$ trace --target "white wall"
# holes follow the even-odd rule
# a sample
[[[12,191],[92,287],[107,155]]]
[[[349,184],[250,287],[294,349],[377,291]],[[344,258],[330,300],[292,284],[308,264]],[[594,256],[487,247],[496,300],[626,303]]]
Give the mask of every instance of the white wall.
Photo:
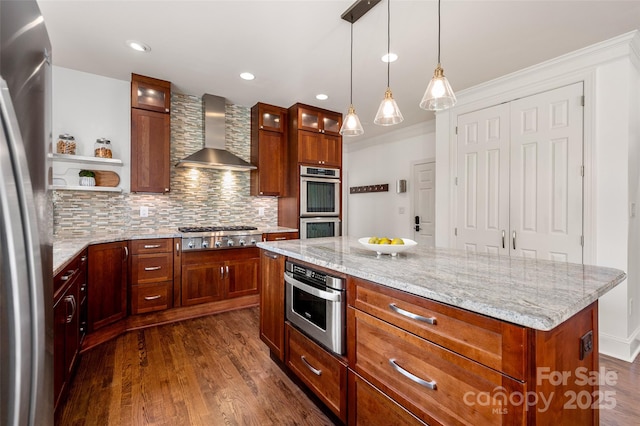
[[[584,262],[621,269],[627,273],[627,280],[601,298],[599,305],[599,319],[600,351],[625,360],[632,360],[640,350],[640,317],[637,306],[632,307],[630,301],[638,299],[640,280],[640,228],[635,217],[630,218],[630,203],[638,203],[640,172],[639,133],[638,129],[640,72],[638,55],[640,51],[640,33],[633,32],[580,50],[458,93],[458,104],[453,109],[437,114],[436,155],[436,203],[436,245],[453,245],[452,224],[448,221],[456,207],[452,182],[455,175],[455,125],[460,114],[581,81],[585,86],[584,133],[584,163],[585,167],[584,190]]]
[[[59,134],[68,133],[75,137],[77,148],[76,155],[94,157],[94,144],[97,138],[105,138],[111,141],[113,157],[123,160],[123,167],[111,168],[93,164],[85,166],[75,163],[54,163],[54,177],[64,175],[68,185],[77,185],[77,172],[84,167],[96,170],[113,170],[120,176],[120,185],[124,191],[129,191],[130,183],[130,82],[105,77],[60,67],[53,66],[52,124],[54,147]],[[67,167],[73,169],[68,171]]]
[[[352,143],[345,138],[345,153],[343,163],[343,191],[344,197],[343,222],[343,234],[358,237],[375,235],[392,237],[413,238],[412,226],[411,193],[413,189],[412,174],[412,164],[420,160],[426,160],[435,158],[435,123],[430,121],[399,130],[382,136]],[[381,192],[354,194],[349,194],[349,187],[371,184],[389,184],[389,192]],[[407,179],[407,193],[396,194],[396,181],[400,179]]]

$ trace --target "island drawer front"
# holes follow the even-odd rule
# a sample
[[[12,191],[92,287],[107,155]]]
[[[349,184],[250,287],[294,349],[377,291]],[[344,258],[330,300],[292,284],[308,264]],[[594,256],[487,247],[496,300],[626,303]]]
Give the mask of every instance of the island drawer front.
[[[396,426],[414,426],[418,425],[433,426],[440,426],[438,422],[433,421],[428,424],[419,419],[397,403],[391,399],[358,375],[349,369],[348,375],[349,401],[349,425],[360,425],[367,426],[379,424],[385,421],[391,423]]]
[[[132,284],[139,284],[172,280],[173,278],[173,253],[159,253],[155,254],[144,254],[132,256]]]
[[[347,405],[347,367],[323,348],[302,334],[288,323],[286,323],[286,346],[285,363],[342,421],[346,423]]]
[[[412,333],[517,379],[522,381],[526,380],[527,344],[527,329],[523,327],[467,311],[353,277],[349,277],[348,286],[348,296],[350,305]],[[434,324],[426,323],[426,319],[433,319]],[[412,314],[419,315],[420,319],[411,318]]]
[[[132,240],[130,242],[131,254],[135,255],[138,254],[154,253],[158,253],[173,252],[173,239],[169,238],[165,238],[163,239],[154,239]]]
[[[173,285],[173,281],[167,281],[165,282],[149,284],[133,285],[131,295],[131,311],[132,315],[168,309],[171,299],[171,290]]]
[[[525,421],[525,406],[510,401],[519,401],[518,396],[526,396],[526,385],[522,383],[378,319],[349,307],[348,313],[354,335],[349,340],[353,340],[355,362],[350,363],[351,368],[415,415],[428,423],[437,422],[449,425],[522,425]]]

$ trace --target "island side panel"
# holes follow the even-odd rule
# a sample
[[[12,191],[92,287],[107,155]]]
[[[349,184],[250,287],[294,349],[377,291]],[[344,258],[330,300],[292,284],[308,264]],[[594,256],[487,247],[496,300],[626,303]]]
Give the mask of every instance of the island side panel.
[[[599,412],[598,405],[611,406],[611,396],[599,395],[598,378],[600,380],[598,344],[598,302],[596,301],[551,331],[534,331],[535,356],[530,389],[534,390],[539,402],[536,409],[529,408],[529,424],[545,425],[556,424],[568,424],[595,425],[599,424]],[[581,338],[592,331],[592,349],[581,361],[580,357]]]

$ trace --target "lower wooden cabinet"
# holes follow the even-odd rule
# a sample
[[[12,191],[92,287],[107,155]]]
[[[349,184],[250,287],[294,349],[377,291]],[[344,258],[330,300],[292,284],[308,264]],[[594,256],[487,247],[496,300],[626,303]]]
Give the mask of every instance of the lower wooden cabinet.
[[[81,287],[86,285],[86,252],[82,252],[71,261],[67,267],[54,278],[55,287],[53,304],[54,330],[54,406],[56,411],[61,402],[66,398],[71,379],[78,362],[81,339],[81,301],[83,296],[80,291]]]
[[[89,333],[123,319],[127,316],[127,297],[128,263],[129,254],[128,243],[124,241],[111,243],[91,245],[88,250],[88,324]]]
[[[281,255],[264,250],[261,250],[260,260],[261,264],[260,314],[260,338],[269,348],[272,354],[281,361],[284,361],[284,327],[285,309],[284,305],[285,299],[284,271],[285,267],[285,257]]]
[[[346,423],[347,417],[347,365],[308,338],[288,323],[285,327],[286,337],[286,350],[285,363],[327,406],[339,419]]]
[[[258,282],[260,258],[258,248],[241,248],[235,249],[191,251],[182,253],[182,271],[181,300],[182,306],[186,306],[249,295],[258,294]]]
[[[130,241],[131,257],[131,293],[130,297],[131,305],[131,314],[134,315],[168,309],[173,306],[174,253],[172,239],[146,239],[144,240],[134,240]]]
[[[427,425],[408,411],[358,375],[349,370],[348,375],[349,402],[348,421],[348,425],[377,426],[375,425],[385,426],[391,424],[398,426],[406,426]],[[436,426],[432,422],[431,426]]]

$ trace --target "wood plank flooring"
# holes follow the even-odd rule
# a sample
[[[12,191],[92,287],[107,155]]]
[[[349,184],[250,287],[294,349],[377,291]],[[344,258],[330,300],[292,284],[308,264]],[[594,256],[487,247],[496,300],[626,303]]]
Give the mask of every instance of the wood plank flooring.
[[[61,413],[59,425],[209,425],[330,425],[334,424],[270,358],[268,350],[258,337],[259,308],[249,308],[127,333],[88,351],[83,356],[66,404]],[[640,357],[632,364],[601,355],[601,366],[619,375],[614,386],[601,385],[601,391],[613,391],[616,407],[612,410],[600,410],[600,424],[606,426],[628,426],[640,424]]]

